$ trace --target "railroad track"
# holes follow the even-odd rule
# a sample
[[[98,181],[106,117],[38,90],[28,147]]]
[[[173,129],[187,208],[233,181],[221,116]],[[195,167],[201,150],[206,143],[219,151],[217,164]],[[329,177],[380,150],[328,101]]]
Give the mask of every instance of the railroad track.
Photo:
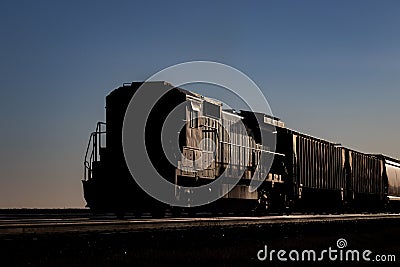
[[[235,227],[264,226],[280,224],[319,224],[337,222],[345,222],[375,220],[400,220],[400,214],[352,214],[330,215],[300,215],[278,216],[248,217],[220,217],[180,218],[164,218],[160,219],[146,218],[127,218],[123,220],[116,220],[111,216],[101,216],[94,217],[90,215],[81,215],[65,217],[62,214],[49,216],[34,216],[20,215],[16,216],[4,215],[0,215],[0,236],[9,235],[32,234],[73,233],[81,233],[102,232],[106,233],[121,232],[135,232],[158,230],[175,230],[218,227]]]

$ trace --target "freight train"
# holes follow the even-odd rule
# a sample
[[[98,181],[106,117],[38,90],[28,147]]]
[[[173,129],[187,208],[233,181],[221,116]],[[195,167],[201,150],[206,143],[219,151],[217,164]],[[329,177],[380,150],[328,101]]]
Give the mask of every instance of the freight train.
[[[241,110],[223,109],[222,102],[173,86],[166,82],[134,82],[121,86],[110,93],[106,98],[106,122],[98,122],[95,132],[91,133],[84,160],[84,177],[83,181],[84,195],[88,207],[94,212],[114,212],[120,216],[127,212],[138,214],[149,211],[155,216],[162,216],[168,209],[176,216],[184,209],[191,213],[204,210],[217,214],[225,214],[234,212],[248,214],[261,214],[270,212],[287,213],[294,211],[307,212],[379,212],[395,210],[400,202],[400,161],[384,155],[362,153],[346,147],[287,128],[278,118],[265,114]],[[166,92],[154,105],[148,117],[146,126],[143,130],[145,142],[149,158],[157,171],[162,177],[175,186],[174,197],[183,199],[187,205],[183,208],[163,203],[146,193],[132,176],[125,159],[122,139],[124,120],[130,101],[139,88],[145,86],[148,91],[160,87]],[[177,135],[179,150],[175,165],[164,155],[161,134],[164,122],[177,106],[183,107],[183,111],[173,118],[184,123]],[[220,199],[199,207],[191,207],[187,188],[206,185],[224,175],[224,179],[220,186],[226,192]],[[272,137],[276,142],[269,147],[260,142],[262,137]],[[251,180],[255,177],[260,182],[256,190],[252,189]],[[265,159],[271,159],[272,154],[274,159],[270,165]]]

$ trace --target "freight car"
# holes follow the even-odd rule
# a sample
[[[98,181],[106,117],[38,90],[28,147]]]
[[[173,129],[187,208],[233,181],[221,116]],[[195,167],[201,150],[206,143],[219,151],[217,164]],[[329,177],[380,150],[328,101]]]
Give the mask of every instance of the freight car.
[[[162,89],[166,92],[154,105],[147,119],[144,135],[147,152],[150,160],[159,174],[175,186],[174,198],[179,199],[190,213],[202,209],[217,213],[224,212],[242,212],[251,213],[303,211],[308,212],[326,212],[377,211],[397,208],[400,198],[400,162],[387,156],[365,154],[328,141],[313,137],[287,128],[278,118],[264,114],[247,111],[224,110],[221,102],[171,85],[165,82],[128,83],[110,93],[106,98],[106,123],[99,122],[95,131],[91,134],[84,161],[84,195],[88,207],[95,212],[111,211],[121,215],[127,211],[137,213],[150,212],[155,216],[160,216],[168,209],[175,213],[181,211],[177,207],[165,204],[148,195],[133,178],[126,162],[122,140],[124,120],[129,103],[139,88],[146,90]],[[223,196],[216,201],[201,207],[191,208],[191,195],[186,188],[206,185],[221,177],[225,178],[219,186]],[[164,154],[161,134],[164,124],[171,112],[177,113],[171,118],[177,122],[184,121],[182,129],[177,132],[178,148],[175,152],[173,161]],[[260,182],[257,190],[252,190],[252,178]],[[181,107],[180,112],[176,112],[177,107]],[[267,140],[266,144],[260,140]]]

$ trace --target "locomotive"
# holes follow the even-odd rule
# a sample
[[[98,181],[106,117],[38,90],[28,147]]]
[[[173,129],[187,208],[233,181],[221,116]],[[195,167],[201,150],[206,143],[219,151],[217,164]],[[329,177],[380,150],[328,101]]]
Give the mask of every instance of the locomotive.
[[[114,212],[121,216],[127,212],[141,213],[150,212],[155,216],[161,216],[168,210],[178,215],[183,208],[165,203],[149,195],[132,176],[124,154],[123,139],[124,119],[131,100],[139,88],[165,90],[165,94],[155,103],[148,116],[144,133],[144,140],[149,158],[157,172],[175,187],[174,198],[182,200],[189,213],[205,210],[215,213],[230,213],[261,214],[271,212],[288,213],[292,211],[311,212],[379,212],[398,209],[400,201],[400,161],[384,155],[367,154],[287,128],[280,119],[270,115],[242,110],[224,109],[222,102],[174,86],[166,82],[134,82],[123,85],[111,92],[106,98],[106,122],[98,122],[95,131],[91,133],[84,160],[84,177],[83,181],[84,197],[89,208],[94,212]],[[178,151],[175,155],[176,164],[172,164],[164,153],[161,135],[164,123],[179,105],[183,111],[174,116],[174,120],[183,122],[182,128],[176,133],[178,142]],[[220,198],[205,205],[195,207],[191,207],[190,191],[186,188],[207,185],[223,176],[223,179],[219,186],[222,193]],[[256,179],[259,183],[255,190],[251,179]],[[262,138],[274,141],[263,144]]]

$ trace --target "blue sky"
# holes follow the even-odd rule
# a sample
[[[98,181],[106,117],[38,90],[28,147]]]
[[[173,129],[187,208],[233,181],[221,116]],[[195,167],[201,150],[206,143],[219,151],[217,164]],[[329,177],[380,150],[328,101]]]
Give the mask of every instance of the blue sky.
[[[197,1],[192,3],[186,1],[11,1],[0,1],[0,146],[0,207],[80,207],[84,205],[81,186],[83,156],[88,137],[96,122],[104,118],[104,96],[124,82],[141,80],[170,65],[193,60],[209,60],[228,64],[242,71],[255,81],[265,94],[275,115],[282,118],[289,127],[367,152],[384,153],[400,159],[400,144],[398,137],[400,130],[399,104],[400,92],[400,1],[220,1]]]

